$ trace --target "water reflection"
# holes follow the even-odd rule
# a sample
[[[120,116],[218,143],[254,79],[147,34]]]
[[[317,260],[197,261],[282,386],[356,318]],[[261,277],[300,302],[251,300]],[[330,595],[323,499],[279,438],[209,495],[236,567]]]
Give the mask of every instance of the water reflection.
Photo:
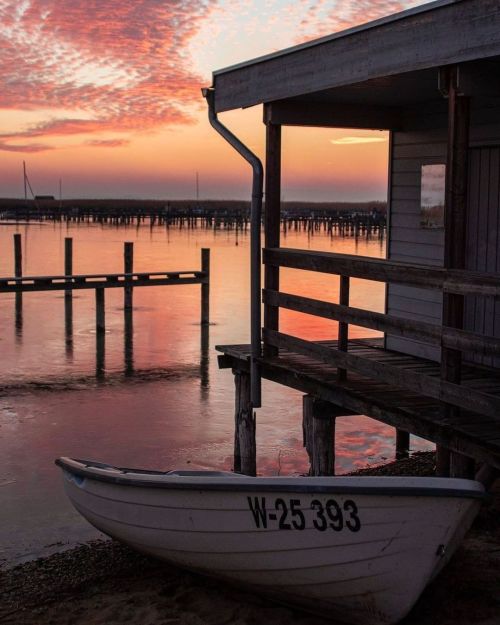
[[[68,362],[73,362],[73,298],[71,293],[66,292],[64,299],[65,328],[65,350],[66,358]]]
[[[134,358],[133,347],[134,349],[133,340],[134,340],[133,333],[133,309],[125,307],[124,310],[124,372],[125,376],[130,376],[134,374]]]

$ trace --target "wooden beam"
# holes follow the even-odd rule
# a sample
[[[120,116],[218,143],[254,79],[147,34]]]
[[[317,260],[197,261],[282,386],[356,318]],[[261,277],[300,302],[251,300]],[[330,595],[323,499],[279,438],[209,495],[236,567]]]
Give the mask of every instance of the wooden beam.
[[[324,318],[355,325],[415,340],[427,342],[433,345],[447,347],[465,352],[472,352],[483,355],[500,355],[500,338],[492,337],[411,319],[404,318],[309,298],[286,293],[263,290],[263,302],[291,310]]]
[[[264,249],[263,254],[264,263],[272,265],[326,273],[330,273],[371,280],[394,283],[434,290],[440,290],[451,293],[490,296],[500,296],[500,277],[492,274],[411,264],[368,257],[288,248]]]
[[[304,100],[284,100],[270,103],[265,106],[265,119],[267,123],[291,126],[348,128],[381,130],[398,129],[402,126],[402,112],[401,107],[364,105],[357,103],[328,103]]]
[[[266,247],[280,248],[280,219],[281,197],[281,126],[267,121],[266,126],[266,151],[265,174],[265,199],[264,234]],[[270,304],[264,306],[264,327],[274,330],[279,330],[279,307]],[[264,288],[279,290],[279,267],[266,265],[264,269]],[[276,348],[268,345],[264,342],[264,355],[271,356],[276,353]]]
[[[350,278],[347,276],[340,275],[339,294],[339,305],[348,308],[349,304]],[[344,319],[338,323],[338,347],[340,351],[348,352],[348,345],[349,325]],[[337,372],[337,380],[340,382],[345,380],[347,376],[347,372],[345,369],[339,368]]]
[[[262,58],[214,72],[215,102],[216,111],[219,112],[302,95],[336,87],[357,84],[374,79],[500,55],[500,8],[498,0],[480,0],[480,2],[441,2],[413,9],[402,16],[390,17],[376,23],[340,33]]]
[[[496,418],[500,413],[500,397],[484,393],[408,369],[403,369],[388,364],[342,352],[323,345],[278,332],[266,331],[268,342],[274,345],[318,360],[326,364],[354,371],[370,379],[376,379],[388,384],[415,392],[424,396],[446,402],[480,414]]]

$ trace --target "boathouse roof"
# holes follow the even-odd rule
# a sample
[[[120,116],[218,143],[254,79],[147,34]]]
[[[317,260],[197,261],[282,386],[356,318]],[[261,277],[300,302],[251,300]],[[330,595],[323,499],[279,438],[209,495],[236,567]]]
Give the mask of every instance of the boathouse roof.
[[[318,125],[330,125],[328,115],[321,107],[334,103],[339,106],[357,104],[372,106],[371,118],[358,125],[377,128],[392,128],[395,122],[398,107],[441,99],[436,68],[459,63],[462,69],[461,89],[477,92],[479,83],[482,91],[495,90],[491,95],[498,95],[498,77],[500,69],[500,3],[496,0],[439,0],[362,25],[213,72],[216,112],[285,100],[289,104],[296,103],[312,105],[308,122]],[[295,119],[293,106],[274,112],[281,117],[271,120],[277,123],[302,125],[303,113]],[[345,115],[345,124],[356,122],[356,111],[351,109]],[[343,125],[341,110],[336,109],[336,125]]]

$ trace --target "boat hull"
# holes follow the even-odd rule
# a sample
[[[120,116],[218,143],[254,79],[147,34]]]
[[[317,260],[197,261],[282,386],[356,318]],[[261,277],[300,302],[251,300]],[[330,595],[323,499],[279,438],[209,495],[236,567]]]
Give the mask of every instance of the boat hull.
[[[138,474],[129,471],[120,477],[119,470],[75,467],[67,459],[62,463],[65,489],[75,508],[93,525],[103,532],[139,550],[180,566],[255,588],[282,601],[294,603],[344,622],[379,625],[397,622],[407,614],[429,581],[451,556],[477,513],[482,492],[479,484],[463,480],[442,480],[422,478],[251,478],[229,474],[196,475]]]

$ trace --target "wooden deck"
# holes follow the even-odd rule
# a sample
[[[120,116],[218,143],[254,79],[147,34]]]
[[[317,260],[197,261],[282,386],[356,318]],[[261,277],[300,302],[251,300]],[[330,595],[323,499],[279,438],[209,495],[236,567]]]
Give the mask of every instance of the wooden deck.
[[[463,409],[456,415],[445,411],[440,401],[349,371],[346,381],[339,382],[337,378],[337,368],[314,358],[305,356],[286,349],[280,349],[278,356],[260,359],[262,377],[337,405],[348,414],[364,414],[384,423],[409,432],[500,469],[500,416],[487,416]],[[384,349],[382,339],[360,339],[349,341],[348,353],[362,358],[367,362],[386,364],[397,368],[403,372],[423,374],[433,380],[439,380],[441,373],[439,363]],[[465,389],[500,397],[500,372],[478,366],[463,365],[461,386]],[[223,355],[219,357],[219,368],[231,368],[236,371],[247,371],[249,367],[250,345],[225,345],[216,347]],[[321,341],[314,344],[337,349],[337,341]]]

